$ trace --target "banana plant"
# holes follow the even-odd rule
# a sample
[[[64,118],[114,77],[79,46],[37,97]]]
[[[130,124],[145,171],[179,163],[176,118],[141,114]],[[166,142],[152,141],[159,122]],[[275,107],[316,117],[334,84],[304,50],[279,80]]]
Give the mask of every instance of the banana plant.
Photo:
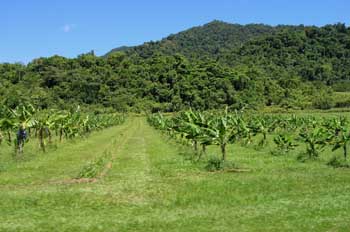
[[[330,140],[330,144],[334,145],[333,146],[332,151],[338,150],[338,149],[342,148],[343,152],[344,159],[346,160],[347,158],[348,149],[348,145],[350,141],[350,133],[347,127],[343,126],[341,126],[337,128],[337,132],[336,134],[332,134],[329,140]]]
[[[46,150],[46,147],[45,138],[49,138],[49,142],[51,142],[51,129],[53,128],[54,124],[54,120],[52,120],[51,116],[52,115],[45,112],[40,112],[40,113],[36,115],[34,120],[33,121],[33,126],[35,129],[36,130],[39,141],[39,146],[45,154]]]
[[[312,128],[314,127],[310,128],[304,128],[299,134],[301,142],[302,141],[307,144],[306,145],[306,153],[308,154],[309,158],[317,158],[321,152],[327,144],[329,137],[328,131],[323,127],[318,127]]]
[[[59,142],[62,142],[64,134],[64,131],[68,120],[68,116],[70,116],[64,112],[57,112],[52,120],[54,122],[54,126],[53,126],[56,133],[59,137]]]
[[[258,119],[254,119],[250,120],[249,126],[248,126],[254,136],[259,135],[257,134],[262,134],[263,137],[262,137],[258,143],[259,148],[260,147],[263,147],[267,145],[267,136],[270,131],[269,125],[268,124],[265,120],[264,118],[256,118]]]
[[[9,144],[12,143],[12,137],[11,133],[14,131],[17,126],[18,123],[17,122],[14,118],[2,118],[4,119],[0,119],[0,130],[5,133],[6,133],[7,137],[7,141]]]
[[[223,115],[219,116],[212,120],[208,128],[204,128],[205,133],[205,137],[201,138],[208,144],[214,144],[219,146],[221,151],[222,159],[224,162],[227,158],[227,151],[226,149],[228,144],[231,144],[237,141],[241,136],[243,134],[241,129],[243,128],[242,125],[243,121],[240,117],[228,115],[227,109]]]
[[[198,145],[199,139],[202,135],[203,133],[202,128],[205,127],[206,123],[203,115],[199,112],[193,112],[192,110],[188,111],[187,111],[182,114],[181,113],[179,127],[176,129],[185,134],[185,138],[191,141],[192,141],[195,152],[198,153]],[[203,142],[202,144],[202,151],[205,152],[205,146],[203,149]]]
[[[288,136],[287,134],[278,134],[273,140],[276,145],[277,145],[277,149],[279,154],[284,153],[282,154],[287,154],[291,151],[295,149],[298,145],[295,143],[294,142],[294,138],[293,140],[292,136]]]

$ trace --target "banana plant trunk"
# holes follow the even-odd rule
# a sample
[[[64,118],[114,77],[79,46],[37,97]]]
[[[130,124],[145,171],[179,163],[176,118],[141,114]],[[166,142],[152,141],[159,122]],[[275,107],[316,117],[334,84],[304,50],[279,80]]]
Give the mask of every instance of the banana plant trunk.
[[[198,144],[197,140],[194,140],[194,149],[197,154],[198,151]]]
[[[267,133],[264,132],[263,135],[263,146],[265,146],[267,142]]]
[[[313,156],[316,157],[318,156],[316,151],[315,146],[313,143],[310,143],[310,149],[309,158],[312,158]]]
[[[49,140],[50,145],[52,142],[52,134],[50,130],[51,129],[47,129]]]
[[[40,146],[44,153],[45,152],[46,152],[45,148],[44,137],[44,128],[40,128],[39,131],[39,138]]]
[[[347,160],[347,145],[348,144],[344,143],[343,148],[344,159]]]
[[[63,130],[61,127],[59,134],[59,141],[62,142],[63,134]]]
[[[206,144],[202,144],[202,154],[205,154],[206,152]]]
[[[10,131],[7,131],[8,139],[9,142],[11,143],[12,142],[11,133]]]
[[[226,143],[219,145],[221,146],[222,160],[225,161],[226,159]]]
[[[199,152],[198,160],[200,160],[203,154],[206,154],[206,144],[201,144],[202,149],[200,153]]]

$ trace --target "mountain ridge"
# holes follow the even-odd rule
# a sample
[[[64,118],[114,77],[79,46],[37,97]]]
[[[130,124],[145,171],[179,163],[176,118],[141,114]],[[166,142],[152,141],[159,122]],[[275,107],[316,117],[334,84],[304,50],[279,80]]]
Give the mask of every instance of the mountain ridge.
[[[175,34],[171,34],[157,41],[149,41],[139,45],[128,47],[124,46],[116,48],[105,54],[107,56],[115,52],[122,50],[128,53],[136,53],[141,54],[142,57],[148,57],[149,55],[154,53],[154,50],[159,50],[163,53],[169,55],[173,55],[177,53],[180,53],[191,59],[189,53],[195,50],[201,54],[199,55],[209,55],[210,53],[214,53],[221,48],[229,48],[234,47],[241,43],[245,42],[251,38],[259,36],[263,34],[270,34],[276,31],[273,26],[262,24],[247,24],[245,25],[229,23],[217,20],[214,20],[200,26],[195,26]],[[195,47],[192,49],[187,49],[188,45]],[[215,43],[221,41],[220,45]],[[209,50],[209,52],[205,52],[205,50]]]

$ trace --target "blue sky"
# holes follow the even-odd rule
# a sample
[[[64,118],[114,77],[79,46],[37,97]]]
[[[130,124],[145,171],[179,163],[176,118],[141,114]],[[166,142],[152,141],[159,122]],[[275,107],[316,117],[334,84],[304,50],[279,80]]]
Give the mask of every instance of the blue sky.
[[[113,48],[125,45],[135,45],[152,40],[158,40],[170,34],[195,26],[204,24],[215,19],[233,23],[245,24],[250,23],[261,23],[273,25],[280,24],[291,24],[322,25],[343,22],[349,25],[350,21],[350,0],[167,0],[42,0],[2,0],[0,6],[0,62],[27,62],[35,58],[57,54],[68,57],[74,57],[82,53],[94,50],[97,55],[102,55]]]

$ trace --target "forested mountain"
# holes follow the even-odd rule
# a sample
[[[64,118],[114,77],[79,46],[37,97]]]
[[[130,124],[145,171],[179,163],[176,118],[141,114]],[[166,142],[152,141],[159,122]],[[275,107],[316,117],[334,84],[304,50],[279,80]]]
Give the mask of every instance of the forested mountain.
[[[129,54],[136,53],[145,59],[153,55],[152,54],[161,52],[162,54],[171,55],[175,55],[176,53],[180,53],[188,58],[216,58],[220,56],[221,52],[241,46],[242,44],[250,39],[264,35],[270,35],[281,29],[280,27],[273,27],[261,24],[249,24],[247,25],[231,24],[215,20],[202,26],[192,28],[179,33],[170,35],[162,40],[154,42],[147,42],[142,45],[128,48],[124,47],[114,49],[110,52],[107,55],[117,51],[124,50]]]
[[[171,36],[157,42],[149,42],[139,46],[133,47],[123,47],[112,50],[109,54],[118,51],[124,51],[130,55],[134,53],[144,58],[147,58],[158,53],[169,55],[181,54],[190,59],[212,59],[228,65],[233,66],[241,64],[262,66],[277,69],[276,74],[280,73],[282,69],[311,81],[316,80],[324,81],[331,84],[340,80],[348,80],[350,76],[350,30],[343,24],[327,25],[320,28],[312,26],[290,26],[282,25],[274,27],[261,24],[253,24],[243,25],[226,23],[219,21],[214,21],[199,27],[195,27]]]
[[[344,80],[348,81],[350,77],[350,29],[343,24],[337,24],[335,25],[328,25],[320,28],[314,27],[304,27],[303,30],[295,30],[285,29],[273,35],[266,35],[249,41],[239,48],[225,51],[226,54],[220,57],[221,61],[232,66],[243,64],[252,64],[271,69],[284,70],[309,81],[322,81],[328,84],[334,83],[340,80]]]
[[[274,27],[257,24],[245,26],[214,21],[201,27],[196,27],[168,37],[158,42],[151,42],[135,47],[122,47],[102,57],[97,57],[93,52],[80,55],[76,58],[70,59],[59,56],[35,59],[27,65],[17,64],[0,64],[0,95],[2,103],[13,107],[24,102],[30,102],[41,108],[55,107],[60,108],[78,104],[86,107],[95,108],[109,107],[121,111],[131,110],[136,111],[176,111],[191,107],[203,110],[221,108],[227,105],[232,108],[250,107],[256,109],[267,106],[275,106],[287,108],[329,108],[335,105],[333,97],[333,89],[345,91],[349,89],[350,67],[350,28],[342,24],[329,25],[322,27],[296,26],[280,26]]]

